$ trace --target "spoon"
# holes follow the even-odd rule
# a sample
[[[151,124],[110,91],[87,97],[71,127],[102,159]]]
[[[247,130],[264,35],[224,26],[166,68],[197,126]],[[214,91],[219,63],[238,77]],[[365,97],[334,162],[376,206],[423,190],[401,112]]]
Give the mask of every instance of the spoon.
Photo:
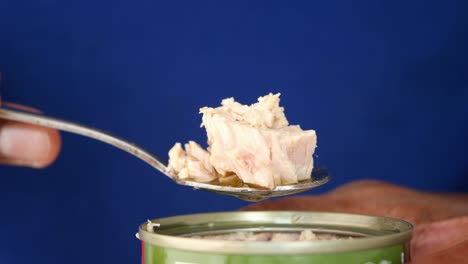
[[[233,196],[246,201],[260,201],[268,198],[288,195],[303,192],[320,186],[328,182],[330,178],[326,170],[319,168],[315,168],[312,172],[312,180],[301,182],[297,184],[291,185],[278,186],[271,190],[247,187],[239,187],[223,186],[180,179],[168,172],[167,165],[159,158],[138,146],[122,139],[111,135],[105,132],[78,124],[37,114],[4,108],[0,108],[0,119],[10,120],[42,126],[56,129],[92,138],[104,142],[127,152],[137,157],[150,165],[165,175],[178,184],[188,186],[193,188],[212,192],[220,194]]]

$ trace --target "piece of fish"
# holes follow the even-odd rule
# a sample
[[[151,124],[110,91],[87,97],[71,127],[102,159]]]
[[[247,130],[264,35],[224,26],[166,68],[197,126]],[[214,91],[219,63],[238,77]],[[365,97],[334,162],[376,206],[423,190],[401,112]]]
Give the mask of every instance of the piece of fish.
[[[297,125],[290,126],[284,112],[283,108],[279,106],[279,94],[271,94],[258,98],[258,102],[250,106],[239,104],[232,98],[224,99],[221,106],[216,108],[204,107],[199,110],[203,114],[202,125],[206,129],[208,141],[208,152],[192,141],[185,145],[185,153],[180,143],[176,143],[169,153],[169,168],[171,172],[181,178],[190,178],[198,181],[207,182],[222,178],[219,182],[238,182],[232,179],[235,174],[243,183],[253,186],[272,189],[279,185],[295,184],[300,181],[310,179],[313,166],[313,155],[316,145],[316,134],[314,130],[303,130]]]
[[[206,235],[198,236],[200,235],[191,236],[192,238],[212,240],[239,241],[262,241],[279,242],[302,241],[308,241],[331,240],[349,240],[354,238],[350,236],[345,236],[334,234],[329,233],[325,233],[315,234],[311,229],[306,229],[299,232],[242,232],[244,231],[237,232],[227,233],[212,235]]]

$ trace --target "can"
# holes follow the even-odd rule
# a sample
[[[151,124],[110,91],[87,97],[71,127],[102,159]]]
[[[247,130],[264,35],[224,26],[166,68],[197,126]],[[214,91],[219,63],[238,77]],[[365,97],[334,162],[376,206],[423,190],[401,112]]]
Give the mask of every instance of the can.
[[[385,217],[342,213],[299,211],[251,211],[247,212],[227,212],[186,215],[156,219],[140,225],[138,236],[142,243],[142,264],[243,264],[247,263],[266,264],[286,263],[291,264],[315,263],[326,264],[344,263],[349,264],[391,264],[404,263],[410,260],[409,244],[413,228],[411,224],[402,220]],[[357,237],[353,239],[346,239],[322,241],[293,241],[287,242],[265,241],[230,241],[208,240],[189,237],[196,236],[244,231],[259,232],[295,232],[309,228],[314,232]]]

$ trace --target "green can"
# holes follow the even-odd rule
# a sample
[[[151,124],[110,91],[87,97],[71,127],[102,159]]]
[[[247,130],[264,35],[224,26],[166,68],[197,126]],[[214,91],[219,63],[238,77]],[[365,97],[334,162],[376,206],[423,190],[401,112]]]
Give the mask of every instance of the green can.
[[[152,220],[140,225],[138,236],[142,242],[142,264],[274,264],[278,263],[297,264],[334,264],[338,263],[355,264],[393,264],[404,263],[410,261],[409,243],[412,231],[412,225],[402,220],[385,217],[352,214],[319,212],[287,211],[254,211],[250,212],[227,212],[185,215]],[[340,239],[313,241],[239,241],[204,239],[207,236],[239,232],[262,233],[268,232],[293,233],[308,229],[317,234],[325,234],[342,237],[349,237],[353,239]]]

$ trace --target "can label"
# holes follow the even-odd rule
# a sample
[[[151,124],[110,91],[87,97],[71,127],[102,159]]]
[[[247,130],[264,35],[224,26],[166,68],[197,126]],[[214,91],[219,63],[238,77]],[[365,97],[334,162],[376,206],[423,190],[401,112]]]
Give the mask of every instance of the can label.
[[[164,248],[147,244],[145,244],[143,257],[146,264],[204,264],[208,263],[213,264],[243,264],[247,263],[264,264],[278,264],[282,263],[295,264],[334,264],[338,263],[357,264],[404,264],[405,244],[384,248],[357,251],[337,253],[302,255],[232,255],[214,254],[195,252]]]

